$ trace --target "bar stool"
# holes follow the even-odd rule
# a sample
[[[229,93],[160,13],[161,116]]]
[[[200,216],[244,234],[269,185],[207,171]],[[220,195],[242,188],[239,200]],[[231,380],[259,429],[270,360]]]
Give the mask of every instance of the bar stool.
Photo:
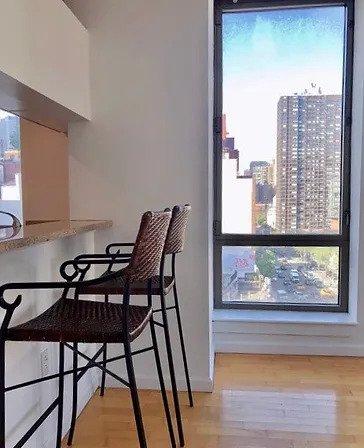
[[[156,322],[157,325],[163,328],[164,332],[171,382],[180,446],[184,446],[184,435],[176,380],[167,313],[171,310],[175,310],[176,314],[185,374],[190,406],[193,407],[193,400],[186,352],[176,282],[176,255],[182,252],[184,247],[186,229],[191,208],[189,204],[182,206],[173,206],[172,216],[168,231],[163,255],[161,261],[159,275],[151,278],[151,296],[160,296],[161,307],[153,310],[153,313],[162,313],[162,323]],[[115,264],[130,257],[130,253],[121,252],[120,248],[134,247],[134,243],[112,243],[106,247],[106,254],[82,254],[69,263],[77,263],[85,260],[91,264],[97,261],[96,265],[102,262],[108,265],[108,269],[100,278],[111,272]],[[106,280],[102,283],[88,287],[78,292],[82,294],[104,295],[106,303],[110,295],[114,295],[123,287],[121,278],[115,277],[111,280]],[[130,292],[131,295],[148,295],[146,282],[138,282],[133,285]],[[171,275],[165,275],[165,261],[167,255],[171,255]],[[166,297],[173,288],[174,304],[167,306]],[[104,394],[105,382],[105,374],[102,375],[100,396]],[[107,359],[107,348],[105,344],[103,357]]]
[[[58,396],[43,413],[13,448],[21,448],[51,413],[58,407],[58,418],[56,440],[56,448],[61,448],[63,413],[64,375],[72,374],[77,383],[87,370],[95,366],[119,381],[130,389],[140,448],[147,447],[133,364],[133,356],[153,349],[154,353],[168,429],[172,447],[176,447],[172,422],[162,371],[152,311],[151,291],[152,287],[151,279],[158,273],[171,217],[171,211],[148,212],[143,215],[133,251],[128,261],[123,262],[128,265],[116,273],[110,273],[101,279],[85,280],[85,276],[91,265],[86,262],[72,265],[73,271],[69,273],[69,262],[62,266],[63,275],[68,279],[63,282],[15,283],[6,284],[0,287],[0,307],[6,311],[0,330],[0,448],[5,448],[5,392],[32,385],[40,382],[58,378]],[[5,341],[22,341],[55,342],[59,344],[59,373],[7,387],[5,385]],[[63,293],[56,303],[38,316],[24,323],[9,327],[14,312],[21,302],[20,294],[12,303],[4,299],[5,292],[9,290],[26,290],[29,289],[63,289]],[[116,277],[123,282],[122,303],[111,303],[80,300],[78,290],[94,286],[103,281],[111,281]],[[124,354],[101,362],[97,361],[103,350],[102,346],[92,358],[78,350],[77,343],[121,343],[124,348]],[[142,281],[148,284],[148,306],[130,305],[130,295],[133,284]],[[64,371],[64,352],[65,346],[87,361],[86,366]],[[133,352],[130,344],[141,335],[149,323],[153,345]],[[105,365],[125,358],[128,379],[125,380],[108,369]]]
[[[171,267],[171,276],[164,276],[164,295],[166,296],[173,287],[174,305],[165,306],[166,311],[175,310],[176,314],[180,343],[183,361],[186,383],[188,394],[190,407],[193,407],[193,396],[191,387],[187,356],[185,346],[183,329],[179,303],[178,293],[176,281],[176,255],[183,252],[185,242],[187,225],[191,209],[191,205],[187,204],[183,206],[175,205],[172,210],[172,216],[167,236],[164,252],[165,256],[170,255]],[[112,255],[115,248],[133,246],[133,243],[111,243],[106,248],[106,253]],[[153,295],[161,295],[157,283],[153,291]],[[162,309],[153,309],[153,313],[162,312]],[[102,374],[103,378],[106,375]]]

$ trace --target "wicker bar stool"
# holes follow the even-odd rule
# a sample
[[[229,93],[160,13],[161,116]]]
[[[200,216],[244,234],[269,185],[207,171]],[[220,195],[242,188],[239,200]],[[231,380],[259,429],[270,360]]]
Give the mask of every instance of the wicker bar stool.
[[[165,311],[175,311],[176,316],[184,369],[190,408],[193,407],[193,399],[185,344],[178,294],[176,276],[176,255],[183,252],[186,236],[186,232],[189,216],[191,212],[191,206],[187,204],[182,206],[176,204],[172,210],[172,216],[167,236],[164,252],[166,257],[170,254],[171,271],[171,275],[166,275],[160,274],[164,280],[164,287],[162,291],[165,297],[173,288],[174,305],[165,306]],[[134,243],[111,243],[106,248],[106,253],[112,255],[114,250],[123,247],[132,247]],[[154,279],[153,284],[153,295],[161,296],[158,279]],[[163,312],[162,306],[161,309],[153,309],[153,313]],[[103,372],[102,376],[105,376]]]
[[[73,271],[69,273],[70,263],[62,265],[62,271],[67,280],[62,282],[13,283],[0,286],[0,307],[6,311],[0,331],[0,448],[5,448],[5,393],[14,390],[52,379],[58,379],[58,396],[13,448],[21,448],[51,413],[58,408],[58,419],[56,439],[56,448],[61,448],[63,413],[64,375],[72,374],[76,383],[91,367],[97,367],[119,381],[130,389],[140,448],[147,447],[133,364],[133,356],[152,350],[154,351],[166,419],[172,447],[176,446],[173,430],[173,426],[164,383],[153,318],[151,297],[152,285],[151,279],[158,273],[172,212],[164,212],[148,212],[143,215],[131,257],[123,262],[128,265],[115,274],[110,272],[102,279],[85,280],[85,276],[91,266],[87,261],[72,265]],[[55,342],[59,344],[59,373],[7,387],[5,385],[5,341],[30,341]],[[44,312],[31,320],[16,326],[9,326],[14,312],[21,302],[21,295],[11,303],[4,299],[5,292],[9,290],[25,290],[27,289],[63,289],[63,293],[58,301]],[[94,286],[103,281],[112,281],[115,277],[123,279],[122,303],[95,302],[79,299],[79,290]],[[77,343],[121,343],[124,348],[124,354],[110,359],[103,359],[100,363],[98,359],[103,353],[102,346],[92,358],[79,351]],[[133,284],[142,281],[148,284],[148,306],[130,305],[130,294]],[[87,361],[86,366],[64,371],[64,355],[65,347],[72,349],[76,359],[79,355]],[[153,345],[133,352],[130,345],[150,324]],[[125,358],[127,373],[127,381],[106,368],[107,364]]]
[[[164,331],[169,368],[180,446],[184,446],[184,435],[174,365],[167,312],[175,309],[178,328],[183,361],[190,406],[193,407],[193,400],[186,352],[176,282],[176,255],[184,250],[185,236],[191,206],[189,204],[182,206],[174,206],[161,262],[159,274],[151,279],[151,296],[160,296],[161,308],[153,309],[153,313],[162,313],[162,323],[157,323]],[[130,257],[130,253],[120,251],[134,247],[134,243],[114,243],[107,246],[105,254],[82,254],[71,262],[75,263],[85,260],[91,264],[97,260],[102,261],[109,266],[103,276],[107,275],[120,260],[122,261]],[[79,290],[80,294],[87,294],[104,295],[106,303],[111,295],[115,295],[123,286],[123,278],[115,277],[111,280],[106,280],[102,283]],[[148,295],[148,290],[145,282],[136,282],[130,290],[130,295]],[[171,260],[171,275],[165,275],[165,260],[170,254]],[[166,297],[173,288],[174,304],[167,306]],[[104,394],[106,374],[102,373],[100,395]],[[107,347],[105,343],[103,357],[107,359]],[[74,416],[77,410],[74,406]]]

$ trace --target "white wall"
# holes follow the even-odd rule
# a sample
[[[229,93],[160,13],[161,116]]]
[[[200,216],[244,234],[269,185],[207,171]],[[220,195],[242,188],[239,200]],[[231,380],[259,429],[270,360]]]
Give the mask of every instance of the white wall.
[[[65,260],[73,257],[77,254],[94,250],[94,236],[91,232],[80,235],[2,254],[0,256],[1,271],[0,276],[0,284],[11,282],[32,281],[47,281],[62,280],[58,274],[60,264]],[[16,391],[8,392],[6,396],[6,448],[13,447],[40,415],[42,411],[46,409],[57,395],[57,380],[53,380]],[[44,343],[6,342],[6,386],[36,378],[41,376],[40,362],[40,352],[47,347],[49,355],[49,374],[56,373],[58,369],[58,344]],[[56,292],[42,291],[33,292],[25,291],[23,295],[22,303],[13,316],[14,325],[38,314],[47,308],[59,297]],[[55,446],[55,433],[57,413],[52,414],[30,440],[26,445],[27,448],[50,448]],[[80,382],[80,395],[79,412],[91,396],[98,384],[96,376],[90,370]],[[64,433],[68,431],[71,412],[71,376],[67,376],[65,384]],[[66,369],[72,368],[72,352],[66,348]],[[85,353],[94,354],[93,346],[83,346]],[[14,297],[14,293],[8,292],[6,297],[11,301]],[[0,310],[1,321],[4,313]]]
[[[87,32],[73,14],[61,0],[0,0],[0,71],[8,75],[85,118],[90,118],[88,47],[89,43]]]
[[[107,242],[115,240],[128,241],[135,238],[141,213],[148,209],[159,209],[178,203],[191,202],[192,214],[185,253],[178,259],[178,272],[182,311],[193,384],[198,390],[211,387],[208,270],[208,82],[208,0],[153,0],[94,0],[90,2],[72,1],[75,12],[87,26],[90,35],[91,67],[91,100],[93,112],[93,122],[72,124],[69,131],[70,148],[71,216],[78,217],[110,218],[114,220],[114,229],[104,238],[97,238],[97,246],[102,249]],[[153,358],[142,355],[137,362],[137,373],[142,385],[156,386]],[[177,375],[181,380],[183,376],[181,363],[177,362]],[[177,345],[175,330],[172,343]]]
[[[364,227],[364,177],[362,173],[362,156],[364,149],[364,83],[364,1],[360,0],[356,2],[354,68],[352,147],[351,226],[350,275],[350,313],[342,318],[340,323],[340,316],[316,313],[302,313],[300,317],[297,313],[289,312],[231,312],[230,315],[221,311],[216,313],[214,326],[216,351],[223,351],[257,353],[276,353],[346,355],[353,355],[364,356],[364,232],[359,230]]]

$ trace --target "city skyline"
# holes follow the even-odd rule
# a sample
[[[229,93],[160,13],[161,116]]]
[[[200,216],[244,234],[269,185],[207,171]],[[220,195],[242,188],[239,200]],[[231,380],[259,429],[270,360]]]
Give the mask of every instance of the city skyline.
[[[276,118],[279,97],[302,93],[313,84],[321,88],[323,94],[341,94],[342,82],[344,23],[344,7],[326,7],[324,8],[305,8],[280,11],[263,11],[223,14],[223,111],[229,118],[229,133],[235,137],[235,146],[240,152],[240,169],[248,169],[251,160],[272,160],[275,156],[277,135]]]
[[[223,204],[223,233],[337,233],[339,225],[341,170],[342,95],[313,95],[306,91],[304,95],[284,96],[279,99],[276,119],[278,134],[275,156],[269,160],[249,160],[249,169],[241,169],[240,157],[242,153],[235,146],[235,138],[229,131],[229,118],[223,115],[222,138],[223,176],[222,180]],[[251,210],[251,218],[246,214],[246,210]]]
[[[287,233],[336,233],[339,229],[342,112],[342,95],[324,95],[319,89],[315,95],[307,91],[303,95],[283,96],[279,99],[276,118],[278,133],[275,158],[271,161],[251,160],[248,169],[240,170],[240,152],[235,146],[235,136],[229,133],[229,117],[223,116],[222,137],[222,233],[251,233],[256,234]],[[222,249],[222,283],[223,301],[253,301],[290,303],[297,301],[301,303],[338,303],[338,271],[339,253],[337,248],[267,247],[227,246]]]

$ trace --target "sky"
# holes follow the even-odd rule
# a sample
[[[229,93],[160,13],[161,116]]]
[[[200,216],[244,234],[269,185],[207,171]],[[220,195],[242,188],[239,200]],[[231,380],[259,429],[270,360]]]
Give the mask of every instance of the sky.
[[[6,117],[10,116],[14,116],[14,115],[1,109],[0,110],[0,119],[6,118]]]
[[[235,137],[236,148],[240,150],[241,168],[246,169],[252,160],[273,160],[276,152],[276,142],[277,104],[280,96],[301,93],[313,83],[321,87],[324,94],[342,94],[343,52],[345,12],[345,7],[294,8],[296,9],[223,13],[223,111],[227,116],[227,129],[230,136]]]

